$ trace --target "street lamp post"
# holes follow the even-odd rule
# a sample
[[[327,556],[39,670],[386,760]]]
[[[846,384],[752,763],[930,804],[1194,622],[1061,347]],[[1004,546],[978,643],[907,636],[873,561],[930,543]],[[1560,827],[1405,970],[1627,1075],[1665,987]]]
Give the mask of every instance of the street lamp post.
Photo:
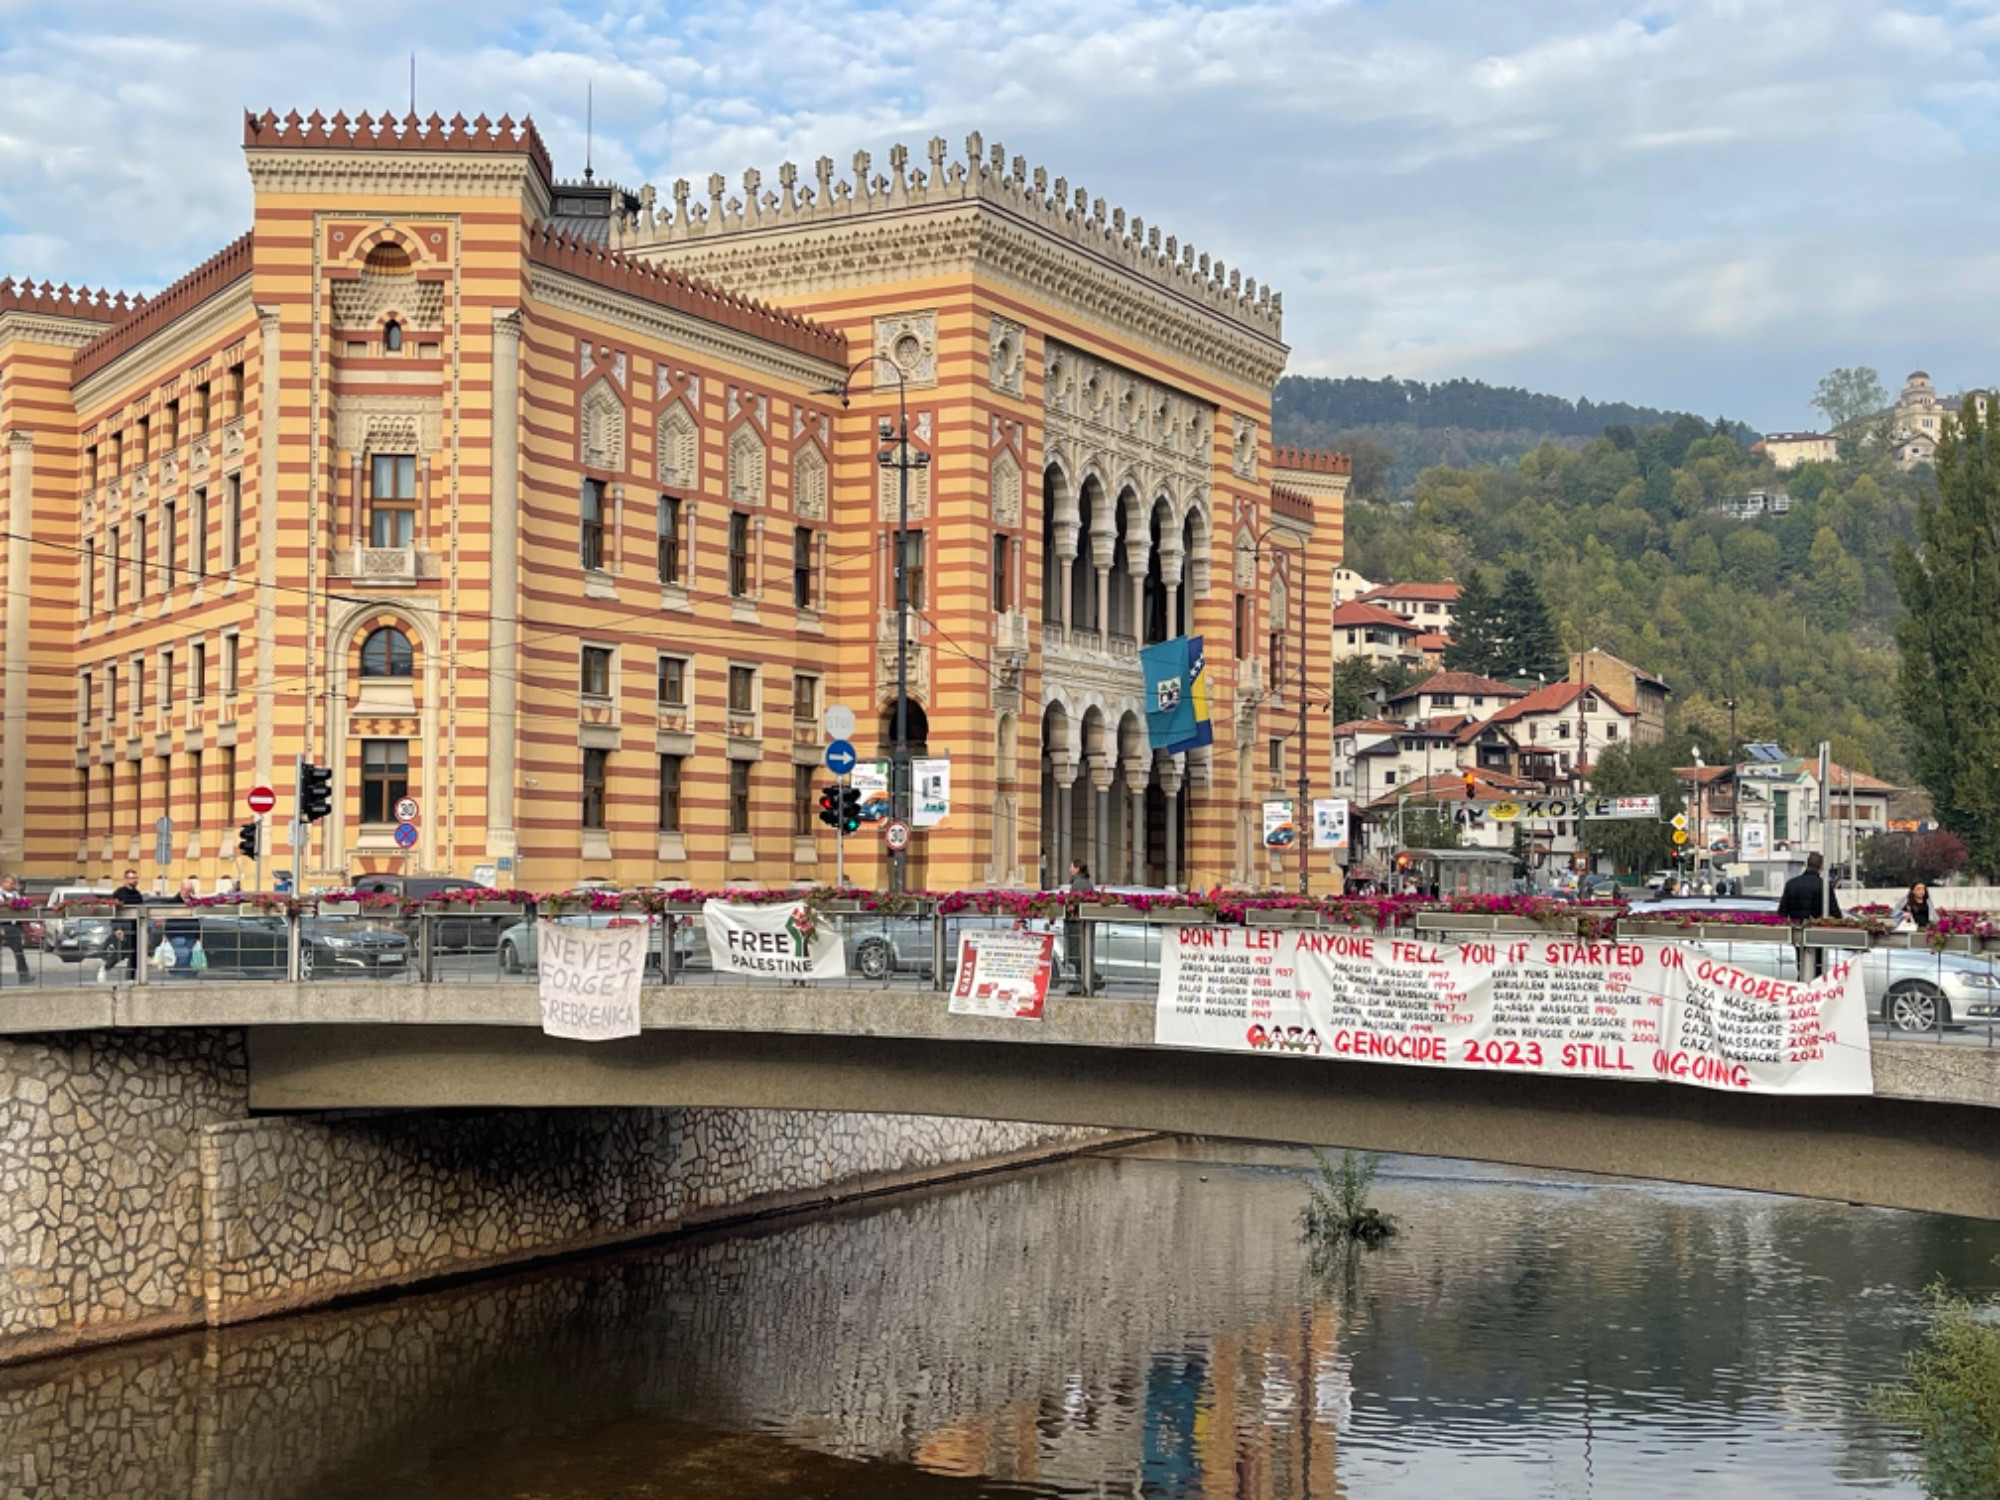
[[[1742,862],[1742,852],[1740,839],[1741,807],[1739,748],[1737,737],[1737,700],[1733,696],[1725,702],[1730,715],[1731,741],[1731,863]]]
[[[909,472],[929,467],[930,453],[910,450],[906,374],[896,360],[871,356],[851,366],[840,384],[817,393],[839,395],[844,407],[849,401],[848,385],[855,370],[873,364],[878,374],[884,365],[895,374],[898,386],[898,416],[894,425],[885,417],[878,422],[878,466],[897,470],[899,494],[898,525],[894,540],[894,586],[897,617],[897,673],[891,773],[891,817],[906,824],[911,814],[911,784],[908,730],[908,622]],[[891,850],[890,892],[900,895],[906,888],[906,850]]]
[[[1307,613],[1306,562],[1303,546],[1298,549],[1299,572],[1294,591],[1299,597],[1299,640],[1297,653],[1298,703],[1298,756],[1297,799],[1294,815],[1295,836],[1298,840],[1299,873],[1298,889],[1301,896],[1309,893],[1310,851],[1307,844],[1310,824],[1308,757],[1308,729],[1306,699]],[[1261,564],[1261,548],[1278,528],[1269,526],[1256,538],[1251,549],[1254,567]]]

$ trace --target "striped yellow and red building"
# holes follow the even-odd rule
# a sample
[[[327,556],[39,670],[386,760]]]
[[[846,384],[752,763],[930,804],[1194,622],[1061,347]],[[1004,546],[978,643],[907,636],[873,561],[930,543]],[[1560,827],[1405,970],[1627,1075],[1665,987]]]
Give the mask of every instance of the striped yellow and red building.
[[[815,817],[828,707],[851,706],[864,760],[889,757],[897,683],[895,564],[902,499],[884,424],[909,433],[907,731],[915,755],[950,761],[951,815],[912,840],[912,887],[1054,883],[1078,857],[1106,884],[1291,884],[1298,856],[1262,848],[1259,805],[1298,783],[1297,662],[1324,695],[1331,571],[1340,561],[1345,459],[1270,447],[1270,392],[1285,360],[1279,296],[974,136],[959,160],[932,141],[928,169],[856,155],[851,177],[744,174],[740,199],[711,177],[706,199],[558,180],[532,123],[263,115],[244,121],[255,216],[245,236],[151,300],[0,282],[0,427],[6,431],[7,600],[0,624],[0,868],[41,876],[249,879],[234,846],[252,786],[276,788],[271,857],[285,862],[297,759],[335,768],[335,806],[300,853],[315,884],[383,871],[472,875],[545,890],[578,882],[781,885],[832,880],[835,836]],[[1205,638],[1215,744],[1175,756],[1147,744],[1139,649],[1180,633]],[[877,824],[847,845],[850,880],[886,879]],[[1309,787],[1327,786],[1324,734],[1306,749]]]

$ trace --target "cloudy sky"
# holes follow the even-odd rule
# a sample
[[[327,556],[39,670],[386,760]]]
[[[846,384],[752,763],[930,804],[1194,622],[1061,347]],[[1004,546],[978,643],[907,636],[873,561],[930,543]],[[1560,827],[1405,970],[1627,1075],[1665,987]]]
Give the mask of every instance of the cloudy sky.
[[[1922,365],[1947,389],[2000,382],[1992,341],[2000,315],[2000,0],[1290,0],[1202,4],[1131,0],[789,0],[699,7],[632,0],[540,7],[509,0],[153,0],[144,4],[0,0],[0,272],[153,290],[242,230],[250,212],[239,152],[241,108],[403,109],[414,48],[420,113],[532,113],[567,175],[583,165],[585,84],[594,83],[597,169],[628,184],[798,161],[976,130],[1283,291],[1294,371],[1485,380],[1725,414],[1767,429],[1807,425],[1814,381],[1833,364],[1873,364],[1891,386]]]

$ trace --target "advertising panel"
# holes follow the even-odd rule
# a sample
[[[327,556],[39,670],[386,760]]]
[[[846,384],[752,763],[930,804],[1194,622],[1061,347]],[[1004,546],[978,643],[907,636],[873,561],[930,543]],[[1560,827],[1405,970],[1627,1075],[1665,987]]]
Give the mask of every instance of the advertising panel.
[[[1263,802],[1262,807],[1263,844],[1267,849],[1280,850],[1290,847],[1297,842],[1297,830],[1293,814],[1293,802],[1289,799],[1278,799]]]

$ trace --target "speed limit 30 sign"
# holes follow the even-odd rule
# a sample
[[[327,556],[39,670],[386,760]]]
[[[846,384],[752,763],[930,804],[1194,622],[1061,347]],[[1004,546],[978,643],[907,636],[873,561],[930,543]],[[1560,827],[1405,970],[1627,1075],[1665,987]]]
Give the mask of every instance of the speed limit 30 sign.
[[[898,820],[887,824],[884,835],[887,848],[893,852],[900,852],[907,846],[910,835],[910,826],[905,822]]]

